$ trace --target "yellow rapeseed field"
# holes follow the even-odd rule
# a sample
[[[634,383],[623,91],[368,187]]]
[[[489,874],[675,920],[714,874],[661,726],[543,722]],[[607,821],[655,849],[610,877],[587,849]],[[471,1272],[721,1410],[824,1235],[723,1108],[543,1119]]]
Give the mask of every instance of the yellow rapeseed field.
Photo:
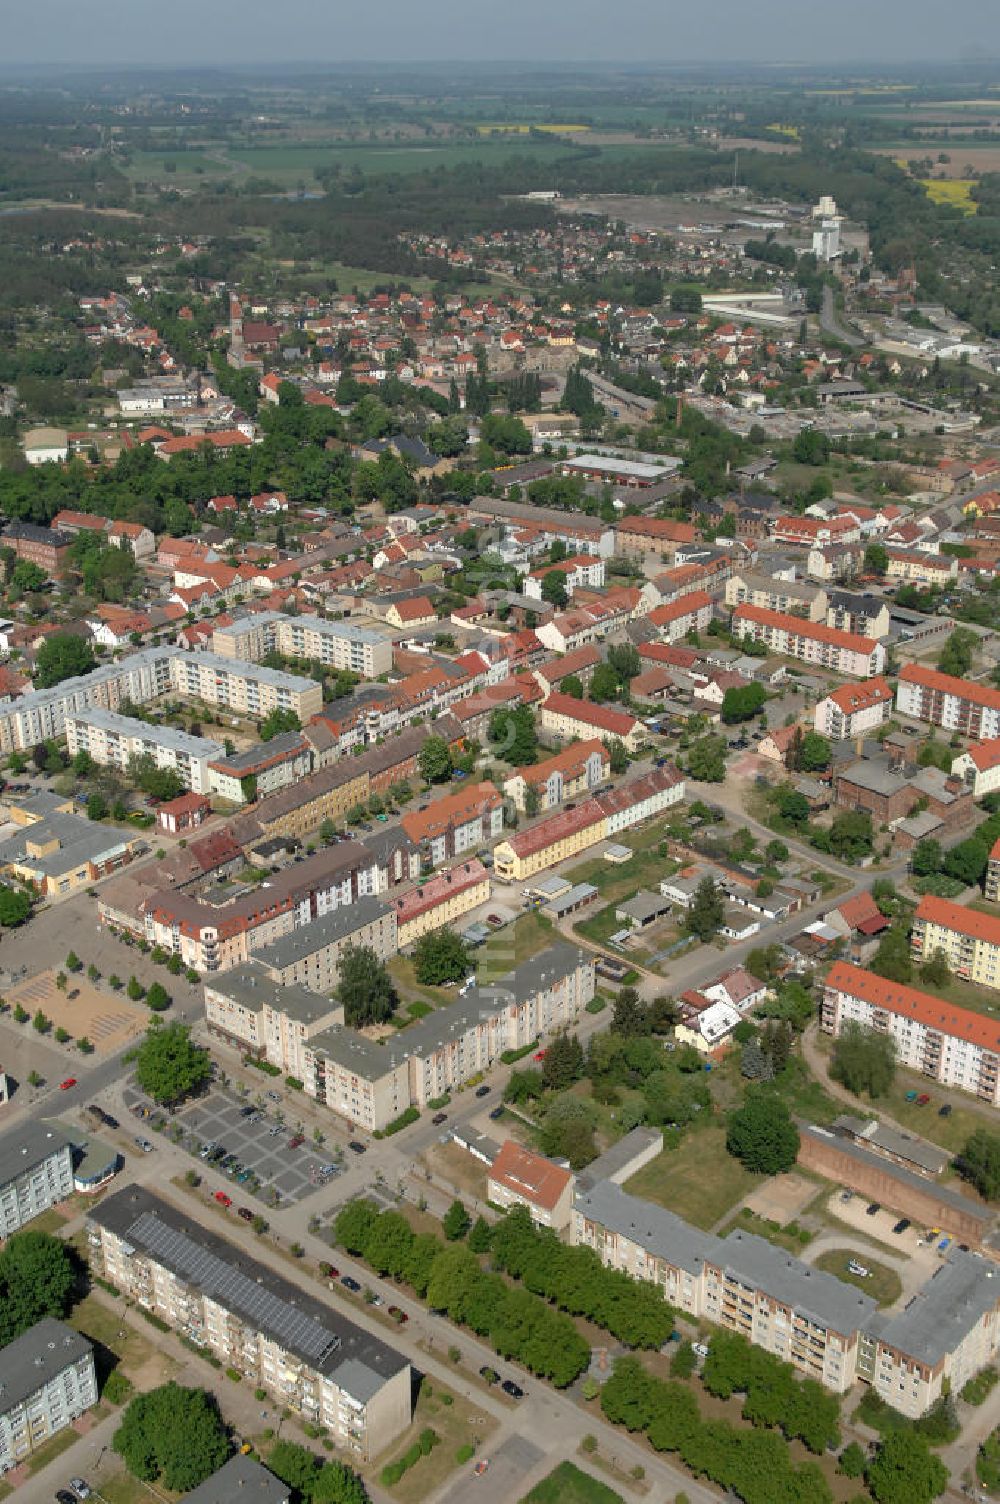
[[[934,203],[950,205],[960,208],[964,213],[971,215],[977,213],[977,205],[971,195],[973,180],[967,179],[918,179],[925,191]]]

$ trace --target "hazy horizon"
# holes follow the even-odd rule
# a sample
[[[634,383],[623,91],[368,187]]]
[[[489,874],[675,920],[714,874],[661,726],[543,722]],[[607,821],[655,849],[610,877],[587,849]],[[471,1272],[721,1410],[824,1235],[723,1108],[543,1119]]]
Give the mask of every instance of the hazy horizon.
[[[774,63],[871,66],[984,62],[1000,52],[1000,4],[995,0],[954,0],[945,8],[935,0],[843,0],[838,7],[821,8],[807,0],[722,0],[698,10],[669,1],[652,15],[649,0],[620,0],[612,8],[602,0],[511,0],[501,9],[451,0],[428,0],[418,9],[406,0],[385,0],[366,11],[345,10],[328,0],[288,0],[279,8],[260,0],[174,0],[169,9],[155,11],[149,0],[95,0],[83,7],[75,0],[8,0],[13,14],[4,15],[4,52],[0,69],[36,65],[170,69],[249,65],[305,65],[514,62],[523,51],[525,63],[691,64]],[[388,38],[393,56],[384,55]]]

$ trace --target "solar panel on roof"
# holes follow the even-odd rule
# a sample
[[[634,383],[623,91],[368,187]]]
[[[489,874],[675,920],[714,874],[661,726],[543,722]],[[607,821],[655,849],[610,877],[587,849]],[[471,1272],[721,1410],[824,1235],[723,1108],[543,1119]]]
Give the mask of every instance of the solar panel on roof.
[[[207,1295],[252,1320],[258,1329],[272,1335],[287,1349],[320,1365],[340,1344],[340,1339],[329,1332],[316,1320],[182,1233],[164,1223],[153,1212],[144,1212],[129,1230],[129,1237]]]

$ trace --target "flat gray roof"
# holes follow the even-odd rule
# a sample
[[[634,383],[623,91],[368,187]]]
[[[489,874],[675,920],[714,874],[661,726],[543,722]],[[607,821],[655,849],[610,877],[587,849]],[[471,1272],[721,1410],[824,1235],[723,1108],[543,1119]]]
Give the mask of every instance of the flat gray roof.
[[[223,745],[218,741],[193,735],[169,725],[121,715],[101,707],[92,707],[67,715],[67,721],[72,720],[126,737],[142,737],[158,745],[165,746],[194,758],[211,758],[224,753]]]
[[[364,1402],[387,1381],[409,1367],[407,1358],[344,1317],[337,1309],[325,1304],[293,1285],[265,1265],[245,1256],[242,1249],[202,1227],[144,1188],[131,1186],[113,1195],[91,1211],[90,1218],[228,1310]],[[348,1381],[362,1382],[367,1392],[356,1396]]]
[[[722,1263],[722,1242],[712,1234],[692,1227],[671,1211],[628,1194],[610,1180],[600,1180],[587,1190],[578,1190],[573,1208],[587,1218],[624,1235],[647,1251],[692,1274],[700,1274],[705,1262]]]
[[[944,1184],[930,1184],[926,1178],[903,1166],[897,1165],[846,1137],[817,1125],[807,1125],[799,1123],[800,1133],[814,1137],[827,1144],[832,1143],[838,1150],[869,1170],[874,1169],[889,1175],[899,1184],[901,1191],[926,1193],[930,1192],[943,1204],[951,1207],[956,1213],[979,1220],[985,1230],[994,1222],[995,1212],[990,1208],[974,1201]],[[896,1209],[904,1209],[902,1201]]]
[[[543,907],[557,915],[570,911],[578,905],[588,901],[597,895],[599,891],[593,884],[581,883],[573,886],[549,900]]]
[[[282,937],[265,947],[254,952],[254,957],[262,966],[283,969],[328,946],[348,938],[363,928],[395,912],[375,897],[358,898],[348,905],[343,905]]]
[[[77,1331],[63,1322],[46,1316],[24,1333],[5,1346],[0,1353],[0,1415],[26,1400],[68,1367],[78,1362],[93,1350],[91,1343]]]
[[[185,1504],[286,1504],[292,1490],[267,1469],[247,1455],[237,1453],[200,1485],[185,1497]]]
[[[63,1129],[57,1126],[37,1121],[30,1121],[12,1129],[0,1138],[0,1186],[7,1184],[22,1174],[45,1162],[49,1157],[72,1147],[73,1140]]]
[[[309,990],[296,983],[280,984],[255,959],[226,971],[216,984],[214,978],[207,986],[253,1011],[259,1011],[266,1004],[300,1023],[308,1025],[336,1012],[339,1005],[324,994]]]
[[[57,813],[24,828],[0,843],[0,866],[8,864],[23,864],[45,875],[59,876],[78,864],[125,852],[138,838],[138,832],[112,829],[70,813]],[[38,856],[28,854],[27,845],[47,844],[52,841],[57,843],[56,849],[49,854]]]
[[[308,687],[318,687],[317,681],[240,659],[226,657],[209,652],[200,652],[181,656],[183,662],[206,667],[218,673],[224,673],[236,678],[243,678],[279,688],[301,692]]]
[[[1000,1268],[978,1255],[955,1249],[916,1293],[901,1313],[872,1324],[872,1330],[882,1342],[932,1367],[956,1347],[985,1315],[1000,1304]]]
[[[218,746],[218,754],[213,756],[213,767],[225,774],[239,778],[249,770],[280,760],[286,756],[292,757],[296,752],[304,750],[305,744],[302,733],[297,730],[279,734],[267,741],[257,743],[241,752],[227,754],[222,746]]]
[[[735,1229],[721,1243],[721,1256],[714,1260],[725,1272],[805,1315],[821,1326],[830,1328],[846,1336],[865,1324],[878,1310],[876,1301],[834,1276],[815,1269],[753,1233]]]
[[[916,1137],[879,1122],[875,1119],[861,1119],[848,1114],[841,1114],[834,1120],[833,1127],[847,1132],[876,1148],[897,1156],[919,1166],[931,1174],[936,1175],[942,1172],[952,1160],[950,1155]]]
[[[640,1126],[632,1130],[612,1145],[587,1166],[578,1178],[578,1184],[591,1186],[602,1180],[611,1180],[622,1172],[639,1155],[655,1146],[660,1151],[663,1146],[662,1129]]]
[[[388,636],[373,629],[359,626],[349,621],[338,621],[320,617],[314,614],[300,614],[293,617],[281,618],[293,628],[300,627],[304,630],[364,645],[388,644],[390,640]]]

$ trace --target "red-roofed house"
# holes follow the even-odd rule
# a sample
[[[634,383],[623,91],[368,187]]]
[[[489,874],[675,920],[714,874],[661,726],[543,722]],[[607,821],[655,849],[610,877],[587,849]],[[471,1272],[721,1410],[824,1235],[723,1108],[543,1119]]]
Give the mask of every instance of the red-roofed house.
[[[152,558],[156,550],[155,536],[149,528],[139,523],[119,520],[113,522],[108,530],[108,537],[111,544],[117,548],[128,547],[137,561]]]
[[[418,596],[393,603],[387,610],[385,618],[388,624],[397,628],[414,628],[431,624],[438,620],[433,604],[427,596]]]
[[[561,693],[551,693],[541,708],[541,729],[549,734],[569,740],[575,738],[587,739],[593,738],[621,740],[628,752],[636,753],[646,740],[646,731],[641,721],[623,711],[589,701],[582,701]]]
[[[1000,789],[1000,737],[974,744],[954,759],[951,765],[952,774],[963,778],[977,800]]]
[[[884,677],[876,676],[859,685],[846,684],[837,688],[816,704],[814,715],[814,727],[817,732],[835,741],[848,740],[872,734],[891,717],[893,702],[892,688]]]
[[[508,1138],[503,1145],[490,1168],[487,1189],[487,1200],[506,1209],[516,1205],[527,1207],[535,1224],[560,1231],[569,1226],[574,1180],[572,1172]]]

